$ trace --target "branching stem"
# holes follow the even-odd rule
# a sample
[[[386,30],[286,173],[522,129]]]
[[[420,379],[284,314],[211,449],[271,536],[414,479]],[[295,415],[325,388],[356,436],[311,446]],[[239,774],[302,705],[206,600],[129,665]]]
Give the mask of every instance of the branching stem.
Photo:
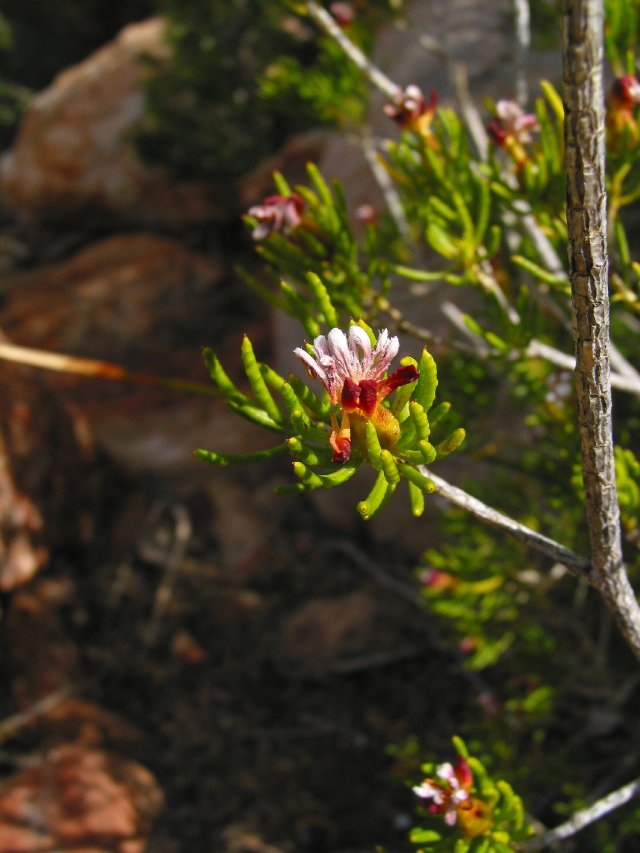
[[[330,13],[314,0],[307,0],[305,6],[310,16],[318,26],[334,39],[353,63],[362,71],[372,84],[392,101],[401,89],[375,65],[371,62],[355,43],[346,36]]]
[[[573,814],[566,822],[538,837],[532,839],[520,845],[519,849],[529,851],[535,851],[544,849],[573,836],[586,827],[594,823],[640,794],[640,777],[612,792],[589,806]]]
[[[543,554],[551,559],[564,565],[574,574],[591,582],[590,562],[588,558],[576,553],[550,538],[526,526],[486,504],[440,477],[422,465],[419,470],[435,484],[437,493],[449,502],[463,509],[480,520],[509,534],[519,541]]]
[[[609,351],[609,314],[605,163],[604,93],[602,75],[603,39],[603,0],[563,0],[563,54],[567,191],[567,217],[574,334],[576,349],[576,382],[587,519],[591,549],[592,582],[604,599],[636,657],[640,660],[640,607],[628,579],[623,561],[619,507],[617,497],[612,428],[612,408]]]

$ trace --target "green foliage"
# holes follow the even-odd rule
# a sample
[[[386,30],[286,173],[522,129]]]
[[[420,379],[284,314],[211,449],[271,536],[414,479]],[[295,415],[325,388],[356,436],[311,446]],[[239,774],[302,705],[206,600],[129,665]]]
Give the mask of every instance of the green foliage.
[[[147,115],[137,139],[140,152],[149,160],[167,165],[180,177],[206,177],[226,182],[251,170],[260,160],[274,152],[296,132],[317,126],[345,126],[361,120],[366,104],[366,86],[334,42],[320,37],[310,19],[292,14],[301,7],[278,0],[240,0],[231,4],[205,0],[155,0],[159,10],[168,20],[168,40],[171,51],[171,60],[150,61],[151,74],[147,86]],[[370,30],[394,11],[385,0],[377,0],[360,11],[350,33],[365,49],[370,40]]]
[[[621,75],[627,73],[634,73],[631,56],[635,50],[640,34],[640,3],[636,0],[605,0],[605,48],[607,57],[613,68],[616,75]]]
[[[391,285],[391,267],[382,253],[383,247],[368,233],[358,239],[351,224],[342,187],[335,182],[331,188],[314,165],[309,163],[308,170],[311,186],[297,186],[293,189],[304,199],[305,209],[300,226],[288,237],[275,231],[258,244],[256,250],[265,263],[263,282],[247,275],[244,280],[260,295],[265,295],[276,308],[298,319],[309,337],[316,337],[323,326],[335,326],[338,319],[343,322],[350,317],[376,316],[376,300],[388,292]],[[288,195],[293,191],[279,174],[275,179],[280,194]],[[398,257],[393,243],[385,248]],[[256,220],[247,215],[247,224],[255,226]],[[265,289],[264,278],[268,283]]]
[[[289,453],[297,482],[285,488],[297,492],[338,486],[371,467],[357,510],[365,520],[375,516],[398,489],[407,490],[409,512],[419,518],[429,507],[432,539],[415,574],[438,635],[474,685],[489,683],[460,725],[484,760],[468,759],[474,778],[472,795],[486,805],[491,821],[477,834],[460,818],[449,828],[438,812],[411,836],[422,851],[511,851],[530,832],[522,817],[522,802],[500,777],[506,766],[533,810],[552,793],[575,804],[600,782],[577,730],[588,730],[584,696],[611,697],[631,678],[629,661],[609,639],[609,624],[598,601],[559,564],[554,565],[525,546],[488,529],[459,510],[445,512],[427,496],[435,489],[428,468],[462,445],[465,463],[453,470],[475,496],[579,553],[589,553],[580,480],[580,441],[569,361],[572,351],[565,217],[564,116],[561,98],[551,82],[541,81],[533,114],[520,114],[529,131],[519,137],[506,125],[492,139],[487,160],[477,157],[463,121],[453,110],[442,109],[378,145],[377,155],[409,227],[408,239],[399,237],[405,224],[383,214],[366,227],[351,220],[342,187],[309,165],[307,186],[290,187],[282,174],[274,177],[277,193],[285,201],[297,193],[305,205],[294,228],[274,227],[255,247],[264,264],[259,275],[242,274],[255,292],[297,320],[310,342],[329,328],[357,323],[375,344],[373,329],[386,325],[421,342],[400,364],[417,368],[420,378],[397,389],[379,405],[398,424],[399,436],[390,442],[372,418],[351,431],[351,456],[346,464],[333,463],[330,442],[340,435],[343,409],[293,375],[285,377],[244,355],[243,359],[251,396],[245,396],[207,355],[212,376],[232,409],[278,433],[279,443],[258,457]],[[612,327],[622,358],[635,359],[640,308],[640,265],[634,225],[640,193],[640,123],[632,109],[618,126],[609,120],[607,172],[611,253]],[[640,568],[638,518],[640,514],[639,407],[637,395],[616,393],[617,434],[616,467],[626,558]],[[631,39],[618,12],[609,5],[608,50],[631,73],[638,3],[626,4]],[[449,335],[420,328],[407,303],[408,292],[424,292],[427,318],[453,293],[460,303]],[[611,741],[623,756],[626,742],[608,730],[601,743],[603,764],[611,764]],[[501,121],[506,106],[499,91],[486,104],[488,121]],[[560,780],[572,774],[587,780],[572,788]],[[231,458],[200,451],[208,460],[223,464]],[[621,707],[605,700],[605,710],[622,717]],[[254,230],[261,222],[255,209],[246,222]],[[423,771],[437,781],[438,768],[429,764]],[[587,850],[604,850],[601,832],[599,841]],[[484,766],[496,767],[495,782]]]
[[[434,401],[437,376],[435,361],[425,348],[419,361],[420,379],[403,387],[397,397],[402,404],[397,416],[400,432],[396,447],[390,449],[381,446],[381,440],[372,421],[366,422],[363,443],[355,443],[349,462],[338,466],[331,462],[329,438],[335,430],[337,408],[331,406],[326,392],[318,399],[293,373],[287,380],[269,366],[257,361],[250,339],[245,336],[241,347],[242,363],[253,396],[244,395],[229,377],[213,352],[206,348],[203,355],[211,376],[231,409],[249,421],[286,437],[284,441],[270,448],[253,453],[228,455],[201,449],[194,451],[197,458],[220,466],[271,459],[286,451],[291,454],[293,471],[299,482],[292,486],[284,487],[282,491],[303,491],[340,486],[352,478],[362,464],[370,464],[378,473],[371,491],[357,506],[359,514],[367,521],[381,510],[402,479],[407,483],[411,511],[418,516],[424,511],[423,495],[436,489],[429,477],[419,470],[420,466],[448,455],[459,447],[466,435],[460,427],[449,433],[440,424],[436,430],[443,437],[435,447],[428,442],[431,430],[427,414]],[[328,301],[323,310],[335,317],[335,309]],[[394,407],[381,403],[390,418]],[[322,299],[329,300],[325,291]]]

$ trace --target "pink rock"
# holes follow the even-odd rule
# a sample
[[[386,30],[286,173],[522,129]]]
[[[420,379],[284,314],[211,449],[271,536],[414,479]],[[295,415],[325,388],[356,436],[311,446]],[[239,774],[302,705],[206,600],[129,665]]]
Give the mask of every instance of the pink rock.
[[[148,55],[161,59],[168,54],[164,38],[165,23],[159,18],[126,26],[115,40],[56,77],[51,86],[36,97],[28,109],[13,147],[0,161],[0,194],[8,212],[27,225],[62,224],[112,225],[116,223],[138,226],[181,227],[228,218],[229,205],[225,194],[211,184],[175,181],[164,168],[147,166],[139,160],[132,137],[144,111],[143,77],[146,72],[141,56]]]
[[[0,799],[0,849],[14,853],[34,853],[45,850],[72,849],[78,853],[142,853],[150,826],[162,805],[162,795],[153,776],[142,765],[99,750],[75,746],[65,746],[51,751],[45,761],[20,771],[4,784]]]

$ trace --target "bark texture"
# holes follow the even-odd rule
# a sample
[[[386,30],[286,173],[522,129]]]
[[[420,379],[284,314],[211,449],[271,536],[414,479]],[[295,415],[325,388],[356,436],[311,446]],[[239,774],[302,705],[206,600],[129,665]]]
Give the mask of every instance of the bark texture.
[[[576,349],[576,379],[587,517],[591,545],[592,583],[602,594],[636,656],[640,659],[640,609],[629,583],[623,563],[619,511],[616,488],[612,433],[612,409],[609,354],[609,313],[606,209],[604,97],[602,75],[603,39],[603,0],[564,0],[563,31],[563,59],[567,185],[567,215],[574,330]]]

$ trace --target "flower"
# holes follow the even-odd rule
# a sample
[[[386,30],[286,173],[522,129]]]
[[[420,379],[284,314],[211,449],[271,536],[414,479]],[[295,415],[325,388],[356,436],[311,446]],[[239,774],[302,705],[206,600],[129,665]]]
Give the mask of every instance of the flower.
[[[413,792],[420,798],[431,802],[427,809],[430,814],[441,814],[449,827],[459,824],[464,835],[469,838],[474,838],[484,833],[491,826],[490,807],[485,803],[472,796],[473,776],[470,766],[466,759],[460,756],[455,767],[449,762],[439,765],[436,769],[436,776],[440,781],[425,779],[420,785],[413,787]]]
[[[606,119],[607,139],[610,146],[614,151],[618,149],[625,135],[627,135],[629,145],[632,149],[637,147],[640,135],[636,123],[634,115],[634,109],[640,102],[640,83],[633,74],[617,78],[614,82],[607,103]]]
[[[339,26],[346,27],[352,23],[355,17],[355,11],[353,5],[349,2],[332,2],[329,9]]]
[[[356,217],[359,222],[366,226],[376,224],[378,220],[378,211],[370,204],[364,203],[357,208],[355,212]]]
[[[253,240],[262,240],[274,231],[287,235],[301,223],[301,215],[304,209],[304,202],[301,196],[294,192],[288,196],[276,195],[269,196],[263,200],[262,204],[249,208],[248,215],[257,220],[257,224],[252,233]]]
[[[429,102],[427,102],[421,89],[412,83],[403,90],[399,89],[395,95],[394,102],[385,106],[385,113],[403,129],[412,130],[422,135],[425,139],[432,136],[431,125],[438,103],[438,97],[435,90],[431,90]]]
[[[419,374],[414,365],[402,366],[385,379],[384,375],[399,350],[398,338],[389,336],[387,329],[381,330],[374,348],[365,329],[354,323],[346,334],[338,328],[332,329],[327,336],[321,335],[315,338],[312,355],[302,348],[295,348],[294,353],[302,362],[310,377],[321,382],[329,394],[333,405],[341,404],[342,410],[342,422],[338,428],[336,416],[332,415],[332,429],[330,443],[334,451],[333,461],[342,463],[350,459],[352,428],[358,441],[364,446],[364,432],[367,420],[373,423],[382,447],[394,448],[400,433],[398,421],[389,409],[381,403],[395,389],[416,380]]]
[[[535,114],[525,113],[518,103],[512,100],[502,99],[495,104],[495,117],[487,126],[487,130],[494,143],[498,146],[505,149],[519,166],[524,164],[528,158],[524,146],[533,142],[532,131],[539,130],[539,124]]]

